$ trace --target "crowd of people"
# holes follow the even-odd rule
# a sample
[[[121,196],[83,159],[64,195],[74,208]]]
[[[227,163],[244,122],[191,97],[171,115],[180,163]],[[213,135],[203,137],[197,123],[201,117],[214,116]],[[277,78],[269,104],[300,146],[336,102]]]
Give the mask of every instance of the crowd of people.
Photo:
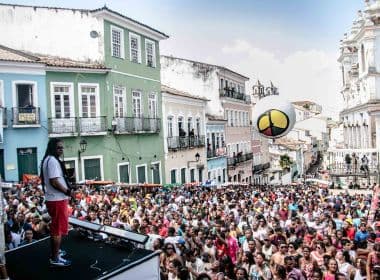
[[[114,186],[98,187],[83,185],[76,189],[68,208],[69,215],[87,221],[116,227],[148,235],[149,239],[145,245],[146,249],[160,251],[161,278],[170,280],[179,279],[249,279],[253,280],[280,279],[336,279],[375,280],[380,279],[380,212],[371,213],[372,195],[357,194],[351,195],[343,191],[337,195],[330,194],[328,190],[306,185],[292,186],[268,186],[234,185],[217,188],[207,188],[191,185],[178,186],[170,190],[160,187],[147,188]],[[12,249],[49,235],[49,216],[46,208],[42,186],[35,184],[25,184],[14,188],[4,193],[5,210],[8,216],[5,229],[6,249]],[[372,215],[373,220],[367,218]]]

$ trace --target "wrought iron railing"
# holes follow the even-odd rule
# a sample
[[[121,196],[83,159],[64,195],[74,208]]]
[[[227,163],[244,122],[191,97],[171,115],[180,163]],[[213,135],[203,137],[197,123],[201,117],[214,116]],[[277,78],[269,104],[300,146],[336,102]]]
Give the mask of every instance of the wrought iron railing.
[[[74,134],[78,132],[78,123],[77,118],[73,117],[74,118],[49,118],[48,121],[48,133],[51,134]]]
[[[194,136],[183,136],[185,137],[180,136],[168,137],[167,140],[168,145],[168,149],[185,149],[195,147],[201,147],[205,146],[205,136],[203,135],[199,135]]]
[[[100,133],[105,132],[107,131],[106,118],[105,116],[102,116],[98,117],[83,117],[79,118],[79,129],[80,133],[84,134],[89,133]]]
[[[240,100],[247,101],[247,95],[245,93],[237,92],[233,89],[229,88],[223,88],[225,89],[220,89],[220,96],[223,97],[227,97]]]
[[[236,165],[236,164],[244,162],[252,159],[253,158],[253,154],[252,152],[250,153],[242,154],[238,153],[236,156],[232,157],[228,157],[227,160],[227,165]]]
[[[40,124],[40,108],[38,107],[13,107],[12,110],[13,121],[13,125],[36,125]]]
[[[143,118],[129,117],[125,117],[123,118],[116,118],[116,131],[120,133],[156,133],[160,132],[161,124],[161,119],[159,118],[149,118],[141,117]]]
[[[207,150],[207,158],[219,157],[227,155],[226,154],[226,148],[224,147],[220,147],[222,148],[211,149]]]

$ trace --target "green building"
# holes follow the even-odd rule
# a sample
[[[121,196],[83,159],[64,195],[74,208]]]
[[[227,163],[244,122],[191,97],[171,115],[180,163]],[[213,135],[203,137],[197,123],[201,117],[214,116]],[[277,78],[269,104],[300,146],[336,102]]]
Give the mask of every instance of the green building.
[[[7,5],[0,8],[28,16],[21,17],[15,28],[20,28],[20,32],[27,26],[49,21],[49,26],[42,30],[35,30],[35,34],[26,33],[20,36],[20,42],[9,42],[13,48],[33,53],[46,65],[47,127],[49,137],[58,137],[64,140],[66,166],[73,171],[77,181],[82,181],[86,179],[105,180],[128,183],[164,183],[164,148],[162,126],[162,105],[160,75],[160,62],[159,41],[169,37],[165,34],[152,28],[105,7],[95,10],[85,10]],[[63,27],[62,22],[68,23]]]

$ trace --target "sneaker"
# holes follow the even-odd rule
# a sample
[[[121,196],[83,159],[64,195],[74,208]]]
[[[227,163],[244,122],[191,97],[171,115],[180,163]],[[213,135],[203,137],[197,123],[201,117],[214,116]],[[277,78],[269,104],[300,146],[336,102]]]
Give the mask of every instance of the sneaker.
[[[66,267],[70,266],[72,262],[69,260],[63,259],[63,258],[59,256],[57,260],[50,259],[50,265],[56,267]]]
[[[68,254],[67,253],[65,250],[59,249],[59,253],[58,253],[60,257],[64,257]]]

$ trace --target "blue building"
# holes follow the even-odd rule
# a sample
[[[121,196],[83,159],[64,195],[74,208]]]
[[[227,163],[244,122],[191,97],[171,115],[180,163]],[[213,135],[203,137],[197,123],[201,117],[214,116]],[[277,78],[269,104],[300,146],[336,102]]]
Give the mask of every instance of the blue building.
[[[47,109],[46,97],[45,64],[38,61],[38,58],[0,45],[0,101],[2,122],[0,128],[0,172],[3,180],[8,181],[20,181],[23,174],[38,174],[38,168],[45,151],[48,139],[46,107]]]
[[[226,120],[211,115],[207,115],[206,133],[207,137],[206,147],[207,149],[207,161],[208,179],[215,181],[216,184],[221,184],[227,181],[227,154],[225,142],[225,126]]]

